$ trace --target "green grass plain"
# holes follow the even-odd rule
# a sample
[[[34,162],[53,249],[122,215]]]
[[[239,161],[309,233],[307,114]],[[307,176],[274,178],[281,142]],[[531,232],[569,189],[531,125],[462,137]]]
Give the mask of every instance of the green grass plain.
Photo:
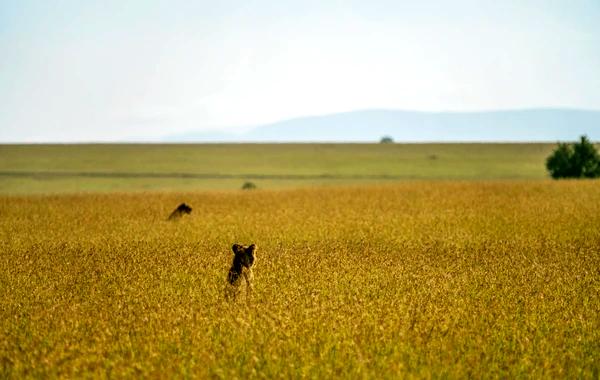
[[[293,188],[301,186],[387,183],[400,180],[457,179],[463,180],[484,179],[547,179],[544,163],[555,144],[178,144],[170,145],[154,144],[80,145],[0,145],[0,193],[7,194],[46,193],[70,193],[82,191],[207,190],[239,189],[245,180],[253,181],[260,188]]]

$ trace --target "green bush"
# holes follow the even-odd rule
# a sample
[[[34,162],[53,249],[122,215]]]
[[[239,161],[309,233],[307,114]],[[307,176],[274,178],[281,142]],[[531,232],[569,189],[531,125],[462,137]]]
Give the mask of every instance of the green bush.
[[[252,182],[248,181],[249,182],[245,182],[242,187],[243,190],[251,190],[256,189],[257,186]]]
[[[547,159],[546,166],[552,178],[593,178],[600,177],[600,156],[594,146],[586,136],[582,136],[579,142],[573,144],[563,143],[559,143],[557,148],[553,152]]]

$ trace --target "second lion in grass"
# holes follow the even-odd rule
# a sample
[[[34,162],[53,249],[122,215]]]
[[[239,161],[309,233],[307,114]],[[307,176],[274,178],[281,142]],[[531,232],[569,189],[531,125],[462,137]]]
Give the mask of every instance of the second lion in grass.
[[[247,296],[249,297],[253,289],[253,275],[252,268],[256,262],[256,245],[252,244],[246,247],[239,244],[235,244],[231,247],[234,254],[233,262],[227,277],[227,283],[225,291],[225,295],[227,299],[235,299],[241,290],[240,287],[242,284],[242,276],[247,284]]]

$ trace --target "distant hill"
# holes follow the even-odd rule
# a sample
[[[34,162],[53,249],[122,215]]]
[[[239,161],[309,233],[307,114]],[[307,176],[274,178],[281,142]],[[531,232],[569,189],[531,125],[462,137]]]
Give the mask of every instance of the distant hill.
[[[376,142],[383,136],[389,135],[397,142],[548,142],[574,140],[579,136],[585,134],[595,141],[600,140],[600,111],[568,109],[539,108],[533,109],[475,112],[441,112],[437,113],[393,110],[367,110],[298,118],[257,126],[242,134],[193,132],[165,137],[164,141],[181,142]]]

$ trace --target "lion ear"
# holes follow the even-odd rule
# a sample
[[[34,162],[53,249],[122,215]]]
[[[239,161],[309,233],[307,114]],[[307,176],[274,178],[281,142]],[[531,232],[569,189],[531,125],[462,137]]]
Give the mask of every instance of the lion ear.
[[[240,251],[241,246],[238,244],[233,244],[232,249],[233,253],[236,254]]]
[[[256,251],[256,245],[254,244],[252,244],[245,250],[250,253],[255,253]]]

